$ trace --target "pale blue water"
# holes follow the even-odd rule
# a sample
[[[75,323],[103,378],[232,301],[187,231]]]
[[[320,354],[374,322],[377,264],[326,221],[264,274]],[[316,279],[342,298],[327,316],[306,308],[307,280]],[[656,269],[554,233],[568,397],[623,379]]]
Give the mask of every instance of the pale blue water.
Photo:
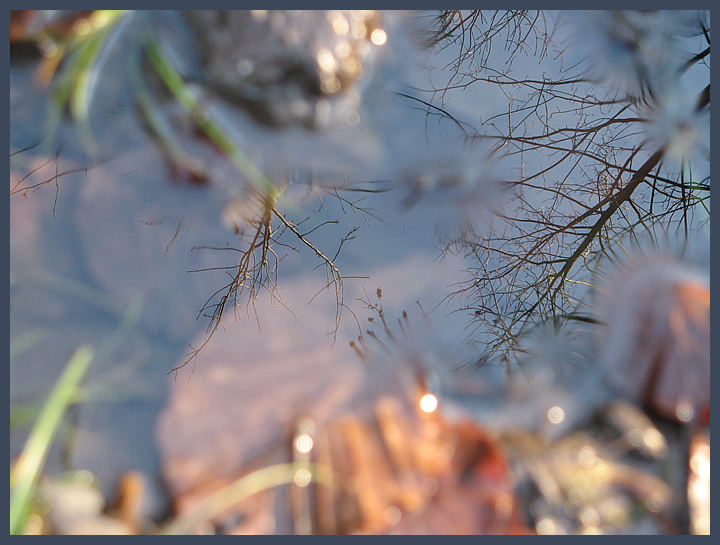
[[[102,160],[87,157],[77,131],[66,121],[59,132],[59,171],[90,167],[58,179],[59,191],[52,183],[26,196],[11,195],[11,339],[16,347],[27,341],[28,347],[11,360],[11,406],[36,406],[51,387],[75,348],[87,342],[100,354],[88,376],[89,399],[69,412],[67,441],[56,445],[49,462],[51,472],[69,467],[93,470],[107,492],[123,469],[138,469],[157,477],[161,462],[156,443],[158,419],[175,378],[167,372],[183,361],[189,343],[201,343],[208,321],[196,316],[206,299],[226,281],[223,271],[187,272],[196,269],[232,265],[233,252],[196,249],[201,246],[237,246],[238,241],[221,219],[229,199],[242,196],[242,185],[224,160],[182,127],[175,133],[181,143],[204,160],[210,172],[209,185],[193,185],[170,176],[165,161],[141,125],[122,76],[122,61],[134,35],[129,31],[118,38],[107,58],[95,93],[92,128]],[[341,237],[356,227],[355,237],[344,244],[335,264],[347,278],[343,301],[347,305],[333,345],[336,310],[334,291],[324,292],[309,305],[308,300],[327,283],[322,265],[311,251],[279,247],[278,289],[285,309],[266,292],[259,293],[254,310],[241,307],[238,320],[228,311],[223,339],[230,333],[237,366],[261,363],[266,354],[286,357],[316,349],[332,351],[328,361],[339,366],[355,359],[346,343],[359,335],[353,312],[364,327],[370,313],[360,299],[382,287],[385,314],[397,318],[404,309],[418,315],[419,304],[431,317],[432,327],[426,338],[428,358],[441,374],[447,366],[474,362],[482,351],[483,332],[468,338],[466,327],[473,317],[464,298],[444,300],[459,282],[468,281],[468,261],[457,255],[440,256],[445,238],[457,235],[462,213],[484,222],[489,216],[485,207],[504,204],[492,182],[496,174],[515,176],[522,167],[519,156],[497,166],[484,161],[485,146],[461,147],[459,129],[451,122],[429,118],[410,101],[394,93],[437,84],[454,52],[452,48],[430,56],[406,44],[403,25],[398,24],[364,85],[359,126],[311,134],[298,128],[279,131],[260,128],[239,111],[216,103],[218,117],[258,165],[273,174],[298,173],[301,179],[309,168],[326,169],[332,185],[344,175],[341,187],[381,187],[385,193],[341,192],[370,210],[365,214],[341,204],[330,191],[310,195],[302,182],[291,186],[284,202],[287,217],[303,224],[304,232],[331,220],[308,236],[327,255],[334,255]],[[48,94],[34,79],[37,62],[12,63],[10,78],[10,131],[13,151],[42,140]],[[481,173],[481,197],[475,202],[464,189],[429,192],[407,207],[412,172],[429,172],[449,164],[464,172]],[[443,107],[474,126],[503,107],[504,95],[480,86],[448,93]],[[38,147],[11,158],[11,182],[54,156],[58,147]],[[516,418],[492,388],[487,399],[463,401],[481,418]],[[516,63],[513,70],[537,75],[557,69],[549,57],[542,66],[527,58]],[[27,424],[11,432],[11,456],[18,454],[28,430]],[[169,35],[180,59],[187,44],[182,33]],[[178,109],[165,100],[158,110],[172,120]],[[203,373],[203,352],[191,381],[210,380]],[[524,168],[531,169],[547,158],[526,156]],[[255,384],[271,398],[276,384]],[[560,400],[575,383],[570,379],[557,395]],[[54,162],[42,171],[47,178],[55,174]],[[159,19],[174,33],[173,19]],[[311,389],[313,377],[308,375],[303,386]],[[572,391],[575,401],[588,393]],[[290,233],[282,241],[297,245]]]

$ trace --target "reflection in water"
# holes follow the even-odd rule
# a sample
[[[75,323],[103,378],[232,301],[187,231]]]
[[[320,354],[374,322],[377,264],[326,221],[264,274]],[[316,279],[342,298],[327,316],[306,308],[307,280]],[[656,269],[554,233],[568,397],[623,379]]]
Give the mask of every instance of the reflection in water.
[[[25,531],[155,531],[149,521],[178,516],[168,528],[206,533],[465,532],[593,533],[682,530],[670,522],[689,518],[669,495],[687,489],[691,528],[705,532],[709,443],[677,426],[709,423],[709,290],[681,264],[595,282],[594,262],[643,228],[655,242],[655,224],[676,224],[703,250],[709,183],[703,144],[710,98],[702,70],[709,57],[709,20],[703,16],[630,13],[567,16],[540,12],[403,13],[368,10],[286,12],[257,10],[248,12],[13,12],[10,87],[11,456],[17,456],[40,404],[70,354],[79,344],[92,344],[98,354],[51,452],[41,490],[52,515],[30,515]],[[68,468],[93,472],[104,495],[75,479],[68,485],[53,477]],[[70,493],[93,504],[80,521],[62,513]],[[657,41],[703,45],[690,63],[680,58],[680,45],[655,54]],[[586,47],[567,47],[569,38],[594,20]],[[601,56],[596,72],[584,72],[583,51]],[[605,299],[588,303],[587,288],[597,283]],[[679,168],[663,161],[665,149],[682,156]],[[105,511],[95,505],[114,493],[116,500]],[[684,479],[689,447],[691,480]]]

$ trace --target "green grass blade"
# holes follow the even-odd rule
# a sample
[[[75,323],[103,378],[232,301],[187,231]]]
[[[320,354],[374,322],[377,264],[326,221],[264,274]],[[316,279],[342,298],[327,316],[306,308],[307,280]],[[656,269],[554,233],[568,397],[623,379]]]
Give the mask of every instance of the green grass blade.
[[[233,162],[238,169],[255,188],[263,195],[274,202],[281,192],[249,158],[224,131],[203,112],[198,99],[185,83],[162,52],[159,45],[154,41],[150,41],[146,49],[148,58],[165,85],[179,103],[193,116],[193,120],[200,128]]]
[[[93,356],[91,347],[82,346],[74,353],[43,406],[22,452],[11,475],[10,514],[10,534],[21,533],[32,497],[34,488],[50,447],[67,407],[74,400],[76,388],[84,376]]]

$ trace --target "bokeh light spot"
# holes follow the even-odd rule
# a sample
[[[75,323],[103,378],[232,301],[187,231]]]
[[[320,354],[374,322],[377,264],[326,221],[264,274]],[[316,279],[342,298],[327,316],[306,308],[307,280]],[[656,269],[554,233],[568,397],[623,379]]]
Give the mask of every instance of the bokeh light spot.
[[[547,418],[550,423],[555,424],[559,424],[564,421],[565,415],[565,411],[559,406],[553,406],[548,410],[547,414]]]
[[[380,46],[386,43],[387,39],[387,33],[382,29],[379,28],[372,31],[370,39],[374,45]]]
[[[422,411],[426,413],[432,413],[437,409],[438,405],[438,401],[435,395],[428,393],[421,397],[419,404]]]

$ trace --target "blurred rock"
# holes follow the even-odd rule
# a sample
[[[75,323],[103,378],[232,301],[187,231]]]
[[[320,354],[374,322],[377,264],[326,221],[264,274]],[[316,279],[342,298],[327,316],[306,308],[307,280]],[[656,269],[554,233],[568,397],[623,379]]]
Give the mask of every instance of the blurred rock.
[[[283,462],[310,463],[333,469],[332,484],[301,482],[296,473],[296,484],[263,491],[209,520],[213,532],[232,533],[511,533],[528,531],[518,513],[508,466],[497,439],[467,419],[452,422],[436,404],[420,404],[429,391],[420,360],[415,367],[402,360],[365,360],[365,368],[353,352],[330,351],[327,347],[306,349],[286,338],[286,347],[257,354],[256,359],[240,364],[235,354],[245,349],[220,329],[203,356],[203,362],[189,379],[175,381],[169,406],[161,418],[157,436],[165,459],[164,471],[179,516],[191,514],[219,490],[252,471]],[[298,423],[311,422],[309,431],[299,431]],[[282,330],[282,324],[274,324],[271,329]]]
[[[327,344],[315,345],[304,343],[302,328],[291,334],[295,320],[288,313],[278,313],[274,322],[266,325],[265,338],[248,347],[232,327],[220,328],[202,353],[202,364],[192,371],[189,365],[173,382],[168,406],[160,417],[158,428],[159,447],[164,459],[164,473],[171,492],[176,497],[189,493],[203,483],[216,481],[227,482],[240,475],[247,466],[282,443],[298,414],[308,414],[322,423],[352,393],[359,376],[359,362],[342,359],[341,355]],[[234,323],[234,316],[228,315],[228,323]]]
[[[619,265],[618,269],[607,276],[597,295],[600,319],[606,325],[598,330],[600,344],[603,348],[599,364],[614,387],[638,403],[646,403],[665,417],[682,422],[699,422],[708,411],[710,400],[710,290],[707,281],[678,262],[657,257],[635,259]]]
[[[338,96],[351,104],[357,105],[358,97],[354,83],[368,70],[367,63],[373,48],[384,43],[386,36],[380,26],[380,13],[375,11],[283,11],[279,10],[229,11],[205,11],[184,12],[194,31],[202,52],[206,77],[210,85],[242,106],[257,121],[269,126],[282,126],[301,123],[313,128],[327,125],[329,116]]]

